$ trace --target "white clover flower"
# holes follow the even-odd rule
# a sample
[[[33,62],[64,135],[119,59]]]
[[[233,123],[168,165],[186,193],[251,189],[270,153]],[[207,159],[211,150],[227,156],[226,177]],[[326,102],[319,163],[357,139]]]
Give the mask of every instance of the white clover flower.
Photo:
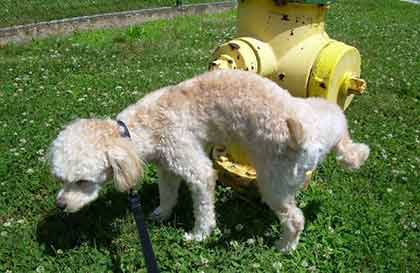
[[[25,172],[28,174],[33,174],[34,172],[35,171],[31,168],[30,168]]]
[[[238,248],[239,247],[239,243],[237,241],[233,240],[228,243],[234,248]]]
[[[272,266],[276,273],[281,272],[280,270],[281,270],[283,266],[281,262],[276,262],[272,264]]]
[[[311,266],[307,269],[311,272],[316,272],[317,270],[315,266]]]
[[[235,228],[237,231],[241,231],[243,229],[243,225],[241,224],[237,224],[235,227]]]
[[[256,241],[254,240],[256,239],[251,238],[246,241],[248,243],[246,244],[253,245],[254,245]]]
[[[210,261],[206,258],[202,256],[200,256],[200,261],[201,265],[206,266],[208,266],[209,262]]]

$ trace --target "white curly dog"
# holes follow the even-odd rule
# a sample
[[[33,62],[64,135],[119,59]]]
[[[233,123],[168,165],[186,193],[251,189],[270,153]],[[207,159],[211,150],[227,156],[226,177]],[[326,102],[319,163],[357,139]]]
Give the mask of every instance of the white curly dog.
[[[160,205],[153,213],[155,217],[162,219],[169,217],[176,203],[180,181],[185,180],[192,194],[195,222],[192,233],[185,234],[187,239],[202,240],[212,232],[216,225],[214,200],[217,175],[209,155],[213,144],[238,145],[256,167],[258,186],[262,198],[277,215],[285,230],[277,245],[283,252],[295,249],[304,226],[303,212],[296,206],[295,194],[304,182],[306,172],[315,169],[317,165],[333,148],[336,152],[338,160],[351,169],[358,169],[368,157],[369,149],[365,144],[353,143],[349,135],[346,119],[341,109],[336,105],[319,98],[296,98],[270,80],[249,72],[225,70],[209,72],[174,86],[168,86],[151,93],[119,114],[116,121],[111,119],[79,119],[68,125],[51,144],[50,157],[52,173],[65,184],[56,197],[56,206],[68,212],[74,212],[96,199],[101,186],[113,175],[116,188],[121,191],[127,191],[133,188],[143,173],[143,162],[155,163],[158,169]],[[128,130],[132,138],[124,137]]]

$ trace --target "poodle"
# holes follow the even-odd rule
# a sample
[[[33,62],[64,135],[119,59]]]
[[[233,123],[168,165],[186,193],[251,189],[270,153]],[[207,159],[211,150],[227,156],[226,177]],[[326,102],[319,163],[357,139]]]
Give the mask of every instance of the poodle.
[[[194,225],[192,232],[184,234],[187,240],[204,240],[216,226],[215,209],[215,188],[217,173],[209,156],[212,147],[217,144],[238,145],[256,169],[258,188],[263,201],[272,209],[279,219],[284,229],[282,236],[276,243],[279,249],[286,252],[295,249],[304,226],[304,215],[296,204],[295,195],[304,183],[306,173],[315,169],[324,157],[332,150],[336,152],[338,160],[351,169],[358,169],[369,156],[369,148],[366,144],[353,143],[349,135],[345,115],[337,105],[320,98],[300,98],[294,97],[270,80],[251,72],[227,70],[216,70],[198,76],[175,85],[162,88],[149,94],[120,113],[116,119],[78,119],[65,127],[50,146],[50,162],[52,174],[64,183],[56,198],[56,206],[67,212],[75,212],[97,198],[100,188],[112,176],[117,190],[125,192],[131,190],[142,177],[144,162],[153,163],[158,167],[160,205],[152,213],[153,217],[162,220],[168,218],[177,201],[178,190],[181,181],[185,181],[191,191],[193,203]]]

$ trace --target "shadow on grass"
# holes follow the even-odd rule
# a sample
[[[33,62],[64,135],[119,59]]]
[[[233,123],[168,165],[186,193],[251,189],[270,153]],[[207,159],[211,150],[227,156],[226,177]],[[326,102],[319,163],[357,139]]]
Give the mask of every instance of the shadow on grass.
[[[116,238],[120,233],[119,224],[115,221],[119,218],[126,218],[130,213],[128,206],[127,194],[120,193],[112,190],[101,195],[98,199],[88,206],[78,212],[71,214],[63,213],[54,208],[48,214],[45,218],[38,223],[37,228],[37,240],[46,246],[45,250],[48,255],[56,255],[57,249],[68,250],[84,244],[92,245],[111,249],[112,240]],[[151,184],[147,184],[142,187],[141,194],[142,200],[148,198],[158,196],[157,185]],[[141,202],[147,204],[144,209],[147,213],[150,209],[151,202]]]
[[[274,241],[278,240],[281,233],[278,218],[270,208],[260,200],[258,195],[252,194],[241,194],[234,191],[228,201],[216,200],[216,213],[218,228],[224,233],[225,230],[230,230],[230,235],[224,235],[216,241],[212,240],[208,242],[208,247],[217,247],[228,248],[227,242],[231,240],[235,240],[239,242],[244,242],[251,238],[264,237],[266,245],[270,246],[274,244]],[[179,201],[169,222],[177,228],[181,228],[188,232],[193,228],[193,212],[191,197],[189,191],[185,185],[180,190]],[[309,225],[316,219],[321,207],[321,202],[317,200],[311,200],[302,208],[305,218],[305,226]]]
[[[302,210],[304,214],[305,218],[305,225],[307,225],[315,221],[320,210],[322,202],[318,200],[311,200]]]
[[[37,238],[39,242],[45,243],[46,247],[46,252],[51,255],[55,255],[58,249],[65,250],[71,249],[80,245],[83,243],[94,244],[102,246],[109,246],[113,237],[118,233],[117,228],[113,227],[112,223],[114,219],[125,215],[127,211],[126,201],[124,197],[117,193],[110,193],[97,200],[89,206],[74,214],[66,214],[54,209],[37,225]],[[112,203],[112,205],[106,205]]]
[[[247,200],[243,200],[244,196],[237,193],[234,193],[232,198],[226,203],[217,203],[217,211],[218,227],[223,231],[228,228],[231,232],[227,239],[243,242],[256,237],[264,237],[265,245],[272,246],[276,240],[278,240],[282,232],[278,218],[270,208],[259,199],[253,198],[247,198],[250,196],[245,196]],[[321,202],[317,200],[311,200],[306,206],[302,208],[305,218],[305,227],[315,221],[320,210]],[[211,245],[228,248],[226,237],[224,236],[215,242],[211,243]]]
[[[113,254],[112,241],[120,235],[120,224],[116,221],[120,218],[131,217],[126,194],[116,192],[112,190],[103,194],[89,206],[74,214],[66,214],[54,209],[37,225],[37,240],[46,246],[45,251],[48,255],[55,256],[59,248],[64,251],[86,244],[107,249]],[[258,236],[265,237],[265,244],[271,246],[278,237],[278,231],[272,232],[272,226],[278,226],[278,219],[268,207],[256,198],[251,198],[234,192],[228,200],[224,202],[217,200],[216,205],[216,215],[219,228],[224,231],[228,228],[231,232],[227,239],[224,235],[216,241],[210,240],[207,246],[225,248],[229,247],[227,241],[234,240],[242,242]],[[178,202],[169,222],[159,223],[148,222],[149,229],[161,225],[171,224],[175,227],[190,232],[194,222],[191,195],[184,182],[180,189]],[[144,184],[140,192],[144,214],[148,215],[158,203],[158,189],[157,184]],[[321,204],[314,199],[303,209],[307,224],[315,220]],[[118,271],[119,265],[118,257],[114,262],[114,270]],[[267,232],[272,233],[270,236],[266,236]]]

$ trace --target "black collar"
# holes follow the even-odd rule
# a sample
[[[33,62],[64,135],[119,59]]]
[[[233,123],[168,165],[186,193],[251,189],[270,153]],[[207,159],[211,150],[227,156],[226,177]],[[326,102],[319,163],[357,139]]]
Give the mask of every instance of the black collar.
[[[121,127],[122,131],[121,133],[120,131],[121,137],[124,137],[131,138],[131,136],[129,132],[129,130],[125,123],[123,121],[119,120],[117,120],[117,124]]]

